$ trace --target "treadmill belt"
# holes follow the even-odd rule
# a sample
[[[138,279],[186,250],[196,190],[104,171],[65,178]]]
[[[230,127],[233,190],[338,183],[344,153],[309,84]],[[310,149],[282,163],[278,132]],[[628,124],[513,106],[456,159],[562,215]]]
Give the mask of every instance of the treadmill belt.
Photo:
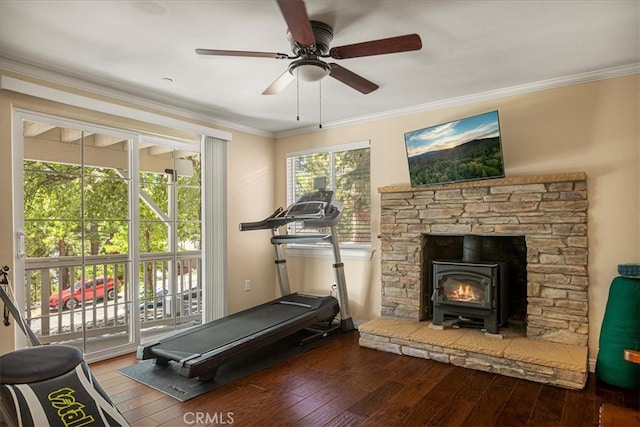
[[[294,305],[274,303],[257,307],[254,309],[245,311],[242,316],[233,316],[210,323],[199,329],[195,329],[186,334],[176,336],[160,343],[152,348],[152,351],[156,349],[184,355],[180,358],[190,355],[198,355],[234,342],[268,329],[306,313],[310,311],[308,307]]]

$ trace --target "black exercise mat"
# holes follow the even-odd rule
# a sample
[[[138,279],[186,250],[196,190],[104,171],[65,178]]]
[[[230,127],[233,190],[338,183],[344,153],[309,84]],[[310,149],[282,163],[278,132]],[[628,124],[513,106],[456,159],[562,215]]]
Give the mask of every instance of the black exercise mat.
[[[131,366],[119,369],[118,372],[130,378],[168,395],[182,402],[186,401],[251,374],[275,365],[319,346],[342,335],[339,331],[313,342],[308,343],[303,346],[299,345],[300,339],[309,335],[297,334],[272,344],[251,354],[225,364],[221,365],[214,380],[202,382],[194,378],[190,379],[178,374],[178,363],[171,362],[166,366],[155,365],[152,360],[147,360]]]

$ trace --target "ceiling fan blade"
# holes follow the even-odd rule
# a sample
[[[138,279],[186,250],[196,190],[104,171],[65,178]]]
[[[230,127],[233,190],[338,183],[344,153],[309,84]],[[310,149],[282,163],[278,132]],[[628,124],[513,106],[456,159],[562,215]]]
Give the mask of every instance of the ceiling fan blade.
[[[339,81],[364,94],[367,94],[377,89],[379,86],[370,81],[335,63],[330,63],[331,70],[329,75]]]
[[[304,46],[311,46],[315,44],[315,39],[305,5],[302,0],[278,0],[277,2],[279,6],[289,30],[297,43]]]
[[[247,51],[225,50],[205,49],[195,49],[196,53],[199,55],[227,56],[246,57],[260,57],[264,58],[287,59],[288,55],[280,53],[263,52]]]
[[[277,94],[283,90],[283,89],[296,78],[287,70],[277,78],[262,94],[265,95],[272,95]]]
[[[421,39],[418,34],[405,35],[342,46],[330,49],[329,56],[335,59],[342,59],[378,55],[402,52],[421,49],[422,45]]]

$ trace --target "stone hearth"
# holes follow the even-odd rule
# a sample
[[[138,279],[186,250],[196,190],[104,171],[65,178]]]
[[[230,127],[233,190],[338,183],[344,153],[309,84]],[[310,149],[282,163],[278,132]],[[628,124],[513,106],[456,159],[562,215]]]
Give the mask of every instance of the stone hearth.
[[[463,367],[575,389],[581,389],[585,386],[587,378],[586,360],[588,351],[587,347],[557,343],[549,341],[529,339],[519,334],[506,330],[501,338],[484,334],[475,329],[433,329],[430,322],[420,322],[391,318],[378,318],[365,323],[359,327],[360,338],[359,342],[361,346],[392,353],[428,359]]]
[[[381,241],[382,317],[408,320],[420,323],[427,319],[427,296],[424,287],[424,270],[421,243],[423,235],[454,234],[501,235],[524,236],[526,244],[527,280],[526,339],[546,341],[579,347],[584,356],[582,373],[586,382],[586,351],[588,339],[587,206],[586,176],[583,172],[543,176],[515,177],[420,187],[384,187],[379,189],[381,196]],[[543,381],[567,385],[544,376]],[[541,381],[540,376],[531,374],[531,380]],[[375,337],[385,339],[378,329]]]

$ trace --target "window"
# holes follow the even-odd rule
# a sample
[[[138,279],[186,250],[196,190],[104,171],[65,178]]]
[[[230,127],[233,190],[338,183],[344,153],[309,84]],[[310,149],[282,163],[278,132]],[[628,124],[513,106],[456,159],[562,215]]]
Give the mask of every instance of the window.
[[[335,191],[333,200],[343,203],[343,214],[337,230],[340,243],[342,248],[355,247],[369,247],[371,242],[370,209],[370,145],[367,141],[353,144],[325,148],[310,151],[287,154],[287,203],[291,204],[300,198],[303,194],[313,191],[318,188],[318,183],[324,179],[326,183],[325,189]],[[318,232],[323,230],[305,230],[297,223],[294,230],[292,225],[288,233]]]

